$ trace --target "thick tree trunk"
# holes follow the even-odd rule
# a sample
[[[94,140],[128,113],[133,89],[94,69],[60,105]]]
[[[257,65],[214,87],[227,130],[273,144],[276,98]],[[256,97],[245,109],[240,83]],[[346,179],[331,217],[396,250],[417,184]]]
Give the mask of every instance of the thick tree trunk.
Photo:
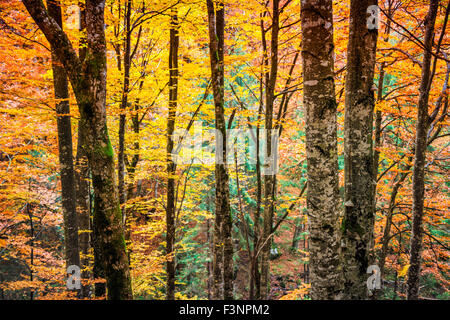
[[[125,242],[115,174],[113,151],[108,134],[106,119],[106,48],[104,14],[105,0],[86,0],[86,9],[87,53],[84,62],[80,60],[66,35],[54,20],[48,14],[41,0],[22,0],[30,14],[53,47],[58,60],[62,62],[72,85],[80,111],[80,129],[86,132],[86,137],[83,147],[87,153],[92,175],[94,194],[94,229],[97,233],[103,259],[108,292],[108,299],[132,299],[131,283]]]
[[[370,255],[373,239],[374,217],[374,208],[373,149],[372,138],[374,99],[373,83],[378,29],[367,29],[367,10],[370,5],[377,5],[377,0],[352,0],[350,11],[350,29],[347,58],[346,94],[345,105],[345,211],[342,223],[342,253],[345,283],[344,294],[347,299],[365,299],[367,295],[367,269],[372,259]]]
[[[65,249],[66,267],[73,265],[80,267],[80,260],[78,238],[78,229],[76,207],[76,194],[74,173],[72,135],[69,99],[69,90],[67,77],[63,66],[59,61],[55,53],[54,49],[52,49],[52,59],[53,79],[56,105],[59,155],[62,196],[62,208],[64,221]],[[62,15],[59,1],[48,0],[47,3],[49,14],[58,24],[62,29]]]
[[[434,30],[439,2],[438,0],[430,0],[430,6],[428,14],[425,21],[426,28],[424,42],[425,49],[423,57],[422,68],[421,83],[419,89],[419,95],[418,112],[416,126],[416,135],[413,174],[412,180],[413,184],[412,226],[412,232],[410,244],[410,266],[408,271],[407,290],[407,300],[417,300],[419,297],[419,287],[422,241],[422,222],[424,210],[424,180],[425,178],[424,169],[426,157],[427,139],[427,133],[429,125],[428,105],[431,82],[431,74],[430,70],[433,46],[433,42]]]
[[[219,1],[215,4],[212,0],[207,0],[208,17],[209,25],[210,53],[213,92],[215,108],[216,140],[216,156],[215,171],[216,205],[214,235],[214,281],[213,290],[214,298],[218,299],[222,298],[221,288],[223,282],[223,299],[228,300],[233,298],[233,254],[232,237],[231,233],[232,229],[232,218],[230,210],[229,197],[228,174],[226,160],[226,149],[227,143],[226,130],[226,126],[224,114],[224,28],[225,24],[224,15],[224,4]]]
[[[177,11],[173,8],[171,16],[170,42],[169,45],[169,71],[170,75],[169,82],[169,109],[167,125],[167,172],[168,176],[167,185],[166,226],[167,224],[166,237],[166,253],[168,257],[166,266],[167,270],[167,289],[166,300],[175,300],[175,255],[174,251],[175,235],[175,206],[176,202],[175,193],[175,180],[176,166],[172,158],[172,154],[174,146],[173,136],[175,128],[178,94],[178,58],[179,36]]]
[[[311,294],[312,299],[339,299],[342,281],[339,257],[339,228],[338,223],[339,207],[337,143],[337,122],[336,113],[337,105],[335,95],[334,75],[333,12],[331,0],[301,0],[303,86],[303,102],[306,113],[306,142],[308,173],[307,196],[308,219],[310,235],[310,266]]]

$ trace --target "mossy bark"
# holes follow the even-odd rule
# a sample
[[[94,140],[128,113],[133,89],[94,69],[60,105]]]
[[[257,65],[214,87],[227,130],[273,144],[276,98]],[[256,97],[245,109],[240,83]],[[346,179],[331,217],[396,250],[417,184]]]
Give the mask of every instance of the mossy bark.
[[[311,299],[339,299],[341,295],[342,275],[339,256],[339,230],[338,226],[339,210],[337,141],[337,123],[334,75],[333,13],[331,0],[301,0],[303,83],[303,103],[306,113],[306,140],[307,162],[307,203],[308,217],[310,263]]]
[[[368,29],[367,24],[367,7],[378,4],[376,0],[352,0],[350,8],[350,30],[347,57],[347,65],[345,111],[345,205],[344,218],[345,224],[342,229],[342,260],[345,281],[344,294],[347,299],[367,299],[367,268],[372,262],[371,251],[373,239],[374,217],[374,187],[376,182],[373,176],[373,150],[372,135],[373,127],[374,95],[373,84],[378,30],[376,28]]]
[[[87,46],[85,58],[80,59],[67,36],[50,16],[41,0],[22,0],[28,11],[51,44],[58,59],[63,65],[72,85],[81,115],[80,127],[85,133],[85,139],[83,147],[86,151],[91,169],[94,193],[94,228],[101,251],[107,283],[108,299],[132,299],[131,282],[125,244],[121,213],[119,205],[112,147],[108,135],[106,119],[106,48],[104,12],[105,6],[105,0],[86,0],[86,20]]]

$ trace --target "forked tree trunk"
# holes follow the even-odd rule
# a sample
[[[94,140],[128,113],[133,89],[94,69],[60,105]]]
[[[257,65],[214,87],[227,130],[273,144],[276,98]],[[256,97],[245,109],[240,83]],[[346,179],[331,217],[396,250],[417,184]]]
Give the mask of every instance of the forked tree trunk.
[[[122,217],[119,205],[113,155],[113,151],[109,137],[106,120],[106,48],[104,14],[105,0],[86,0],[86,9],[87,52],[85,60],[81,61],[67,36],[50,16],[41,0],[22,0],[28,11],[54,49],[55,55],[63,65],[72,85],[80,112],[80,130],[85,131],[86,135],[83,147],[86,151],[91,169],[94,193],[94,229],[98,235],[98,240],[104,263],[108,294],[108,299],[132,299],[131,282],[122,222]]]

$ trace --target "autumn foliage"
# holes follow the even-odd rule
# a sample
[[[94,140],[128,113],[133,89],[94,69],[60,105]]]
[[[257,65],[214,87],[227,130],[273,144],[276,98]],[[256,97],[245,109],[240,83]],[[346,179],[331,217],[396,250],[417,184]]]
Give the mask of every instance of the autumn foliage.
[[[179,27],[177,111],[175,117],[175,149],[183,134],[188,143],[194,143],[198,131],[216,128],[210,58],[206,1],[146,0],[106,0],[105,25],[107,64],[106,113],[109,135],[117,168],[120,140],[124,146],[124,201],[121,208],[134,299],[166,299],[166,260],[175,259],[175,299],[211,299],[213,294],[213,249],[215,209],[215,167],[206,158],[214,158],[213,149],[204,148],[193,157],[200,161],[178,163],[173,176],[167,174],[167,123],[169,115],[169,67],[171,18],[176,7]],[[0,0],[0,299],[105,299],[94,294],[95,288],[105,282],[105,276],[96,272],[94,246],[90,246],[87,277],[81,281],[92,293],[83,297],[76,291],[67,290],[58,142],[50,45],[20,0]],[[371,256],[374,264],[383,266],[383,288],[374,294],[377,299],[406,299],[412,218],[412,173],[414,162],[417,109],[424,51],[423,41],[429,2],[416,0],[379,0],[380,12],[373,93],[375,99],[373,140],[374,152],[378,158],[374,236]],[[277,155],[279,164],[274,193],[273,240],[270,246],[269,299],[310,299],[309,237],[306,195],[307,176],[305,118],[301,56],[302,52],[300,0],[280,0],[277,71],[274,89],[273,127],[281,131]],[[435,25],[429,105],[430,122],[425,167],[425,184],[420,296],[431,299],[450,299],[450,242],[449,121],[450,29],[448,19],[449,1],[440,1]],[[272,1],[250,1],[225,0],[224,83],[224,116],[227,129],[264,128],[264,92],[270,65]],[[264,200],[256,167],[249,162],[238,163],[231,157],[228,163],[235,299],[248,299],[250,295],[249,273],[252,257],[259,250],[255,235],[262,235]],[[344,136],[345,90],[350,1],[333,1],[335,84],[337,107],[337,131],[339,190],[343,208],[344,186]],[[85,31],[71,26],[79,0],[62,0],[63,28],[78,53],[83,49]],[[167,178],[175,178],[175,240],[173,253],[166,253]],[[70,86],[70,110],[74,156],[77,149],[80,116],[73,90]],[[128,87],[124,86],[126,64],[125,51],[128,38],[130,53]],[[94,216],[93,177],[88,176],[90,207]],[[180,148],[180,155],[188,154],[188,148]],[[201,142],[207,147],[212,143],[210,138]],[[125,127],[121,138],[121,122]]]

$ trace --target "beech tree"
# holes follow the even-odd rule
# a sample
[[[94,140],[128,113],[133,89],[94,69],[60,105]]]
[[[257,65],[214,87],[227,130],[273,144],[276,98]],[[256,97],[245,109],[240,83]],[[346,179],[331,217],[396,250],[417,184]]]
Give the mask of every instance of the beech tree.
[[[310,234],[310,263],[311,295],[312,299],[337,299],[342,297],[341,291],[342,281],[339,251],[339,208],[340,202],[338,186],[337,129],[335,85],[334,80],[333,8],[332,0],[302,0],[301,5],[303,85],[303,106],[305,110],[306,120],[307,178],[308,176],[307,193],[308,227]]]
[[[265,166],[271,168],[265,168],[264,183],[264,196],[263,227],[261,267],[261,274],[260,291],[261,299],[266,299],[270,289],[270,252],[272,241],[272,233],[276,184],[276,176],[273,172],[269,172],[274,165],[274,160],[278,155],[273,153],[272,147],[273,143],[272,139],[276,139],[273,135],[273,117],[275,89],[278,66],[278,44],[279,22],[279,0],[273,0],[272,5],[272,17],[270,55],[268,57],[264,31],[262,31],[263,35],[263,44],[265,60],[270,67],[265,74],[265,141],[266,145],[265,160]]]
[[[77,147],[75,159],[75,184],[77,200],[76,200],[78,220],[78,244],[80,251],[80,259],[82,272],[80,277],[86,282],[82,283],[81,293],[83,297],[89,297],[91,289],[89,284],[86,281],[91,278],[92,273],[99,278],[104,278],[104,270],[98,263],[93,265],[95,272],[91,272],[91,266],[90,251],[93,246],[94,250],[94,262],[100,260],[98,246],[93,244],[94,239],[91,235],[93,230],[91,220],[91,188],[89,180],[89,165],[86,151],[83,146],[85,134],[79,122],[78,127]],[[78,55],[81,61],[85,60],[87,44],[85,35],[86,27],[86,9],[84,3],[79,3],[80,7],[80,23],[79,27],[82,35],[78,47]],[[105,295],[106,290],[105,283],[99,282],[95,284],[95,295],[100,297]]]
[[[448,119],[450,70],[449,1],[387,0],[334,1],[328,0],[171,1],[120,0],[0,0],[0,299],[129,299],[132,295],[138,299],[368,299],[429,299],[448,299],[449,217],[448,176],[450,156]],[[80,265],[82,290],[71,287],[66,266]],[[382,281],[379,291],[366,286],[378,264]]]
[[[64,221],[65,237],[66,267],[73,265],[80,266],[80,260],[78,240],[78,227],[76,207],[76,195],[73,156],[72,136],[69,97],[69,90],[67,77],[64,68],[60,63],[55,53],[55,48],[52,48],[52,66],[57,118],[58,142],[62,196],[62,205]],[[62,18],[61,9],[59,1],[49,0],[47,3],[49,15],[53,18],[60,28],[62,28]]]
[[[429,96],[432,77],[431,65],[432,61],[434,31],[439,2],[438,0],[430,0],[429,12],[425,20],[426,27],[424,41],[424,52],[423,56],[421,82],[419,89],[419,100],[417,108],[417,113],[415,147],[414,158],[412,195],[413,193],[412,218],[412,232],[410,244],[410,266],[408,271],[407,292],[407,300],[417,300],[419,297],[419,283],[421,266],[421,257],[423,230],[422,221],[424,213],[425,166],[428,130],[430,123],[430,118],[428,112]]]
[[[85,58],[82,62],[67,36],[54,19],[49,14],[41,0],[22,0],[24,5],[51,45],[58,60],[64,67],[73,89],[81,116],[80,123],[80,129],[85,132],[84,147],[86,151],[92,176],[94,195],[94,232],[97,236],[104,266],[107,283],[107,293],[109,299],[132,299],[130,275],[122,222],[122,216],[118,199],[113,151],[107,130],[105,100],[106,96],[106,45],[104,29],[104,16],[105,0],[86,0],[86,16],[87,50]]]
[[[208,22],[212,83],[215,111],[216,138],[215,165],[215,189],[216,196],[215,203],[216,207],[215,212],[214,237],[213,288],[213,294],[215,299],[233,299],[233,248],[231,230],[232,232],[232,219],[229,200],[229,189],[226,148],[227,144],[226,127],[224,112],[224,44],[225,12],[224,3],[220,1],[207,0]]]
[[[370,253],[373,246],[374,211],[374,188],[376,184],[373,174],[373,150],[372,135],[374,104],[375,104],[373,84],[376,56],[376,50],[378,30],[375,25],[371,25],[367,13],[371,6],[377,6],[377,0],[352,0],[350,6],[349,40],[347,54],[347,68],[345,93],[345,209],[342,224],[342,251],[345,283],[344,294],[347,299],[362,299],[367,296],[366,273],[371,260]]]
[[[167,271],[167,291],[166,298],[171,300],[175,300],[175,257],[174,253],[175,231],[175,211],[176,207],[175,180],[176,166],[172,158],[172,154],[174,150],[174,145],[173,136],[175,128],[178,94],[178,49],[179,45],[178,16],[175,7],[172,11],[171,16],[169,64],[169,107],[167,125],[167,172],[168,176],[167,183],[167,194],[166,217],[167,230],[166,241],[166,252],[169,257],[166,265]]]

